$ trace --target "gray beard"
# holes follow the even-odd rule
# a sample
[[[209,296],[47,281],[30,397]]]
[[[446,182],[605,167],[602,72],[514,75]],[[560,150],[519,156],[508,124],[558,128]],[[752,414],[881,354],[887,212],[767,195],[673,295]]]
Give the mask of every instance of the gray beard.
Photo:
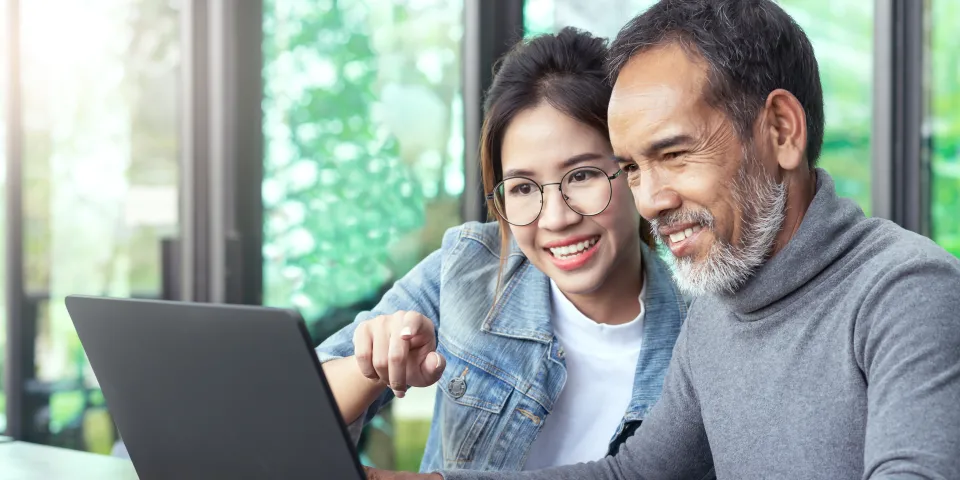
[[[739,206],[743,221],[743,229],[739,246],[717,238],[704,260],[700,260],[690,257],[674,258],[673,265],[678,286],[687,293],[695,296],[707,294],[731,294],[741,287],[767,259],[774,246],[775,240],[784,222],[787,197],[787,186],[761,174],[749,174],[749,163],[755,163],[751,155],[747,154],[732,186],[735,204]],[[657,233],[660,225],[696,221],[705,228],[714,229],[714,218],[706,209],[694,212],[678,212],[667,214],[650,222],[654,235],[662,245],[666,240]],[[762,172],[758,165],[755,171]]]

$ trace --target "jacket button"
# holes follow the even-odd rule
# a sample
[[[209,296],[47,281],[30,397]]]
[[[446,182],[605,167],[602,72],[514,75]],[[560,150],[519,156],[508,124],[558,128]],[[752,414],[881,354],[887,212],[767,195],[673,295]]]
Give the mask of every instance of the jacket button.
[[[561,347],[559,347],[557,351],[557,354],[560,359],[563,359],[565,356],[565,352],[563,348]]]
[[[458,377],[453,379],[449,382],[448,387],[450,393],[453,397],[458,399],[462,397],[465,393],[466,389],[466,382],[462,377]]]

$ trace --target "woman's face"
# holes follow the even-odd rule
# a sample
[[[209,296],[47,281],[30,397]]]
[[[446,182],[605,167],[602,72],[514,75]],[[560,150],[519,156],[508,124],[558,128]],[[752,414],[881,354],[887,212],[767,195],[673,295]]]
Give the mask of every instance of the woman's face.
[[[639,218],[624,174],[611,180],[611,194],[608,206],[599,215],[585,216],[572,210],[567,204],[602,205],[605,198],[596,199],[596,195],[586,198],[576,192],[580,185],[597,181],[607,183],[602,174],[591,179],[588,171],[564,179],[564,192],[568,197],[566,203],[556,185],[569,171],[582,167],[598,167],[609,177],[618,171],[609,142],[596,130],[575,120],[544,102],[536,107],[520,112],[510,123],[505,133],[501,152],[503,179],[522,176],[541,184],[554,184],[543,187],[542,206],[539,217],[527,226],[510,225],[510,230],[524,254],[534,265],[553,279],[561,290],[568,294],[589,294],[601,289],[618,268],[636,269],[639,264]],[[537,202],[538,191],[519,182],[504,190],[505,204],[524,195],[534,195],[524,201]]]

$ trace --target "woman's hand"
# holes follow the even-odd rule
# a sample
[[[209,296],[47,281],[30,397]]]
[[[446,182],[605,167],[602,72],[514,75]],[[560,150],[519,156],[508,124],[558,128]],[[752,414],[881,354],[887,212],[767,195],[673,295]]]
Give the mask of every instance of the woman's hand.
[[[444,358],[436,352],[437,344],[434,325],[431,321],[419,313],[410,311],[400,311],[390,315],[379,316],[362,323],[356,328],[353,340],[355,350],[354,354],[359,368],[363,375],[369,379],[381,382],[390,387],[398,398],[403,398],[408,386],[425,387],[436,383],[442,375],[446,363]]]

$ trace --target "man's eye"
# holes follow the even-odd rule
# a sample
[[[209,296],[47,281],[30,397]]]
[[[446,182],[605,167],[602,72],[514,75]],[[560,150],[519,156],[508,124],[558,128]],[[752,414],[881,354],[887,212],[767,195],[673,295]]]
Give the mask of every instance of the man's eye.
[[[673,151],[675,152],[670,152],[662,154],[662,158],[665,160],[672,160],[680,157],[684,155],[686,152],[682,151]]]

